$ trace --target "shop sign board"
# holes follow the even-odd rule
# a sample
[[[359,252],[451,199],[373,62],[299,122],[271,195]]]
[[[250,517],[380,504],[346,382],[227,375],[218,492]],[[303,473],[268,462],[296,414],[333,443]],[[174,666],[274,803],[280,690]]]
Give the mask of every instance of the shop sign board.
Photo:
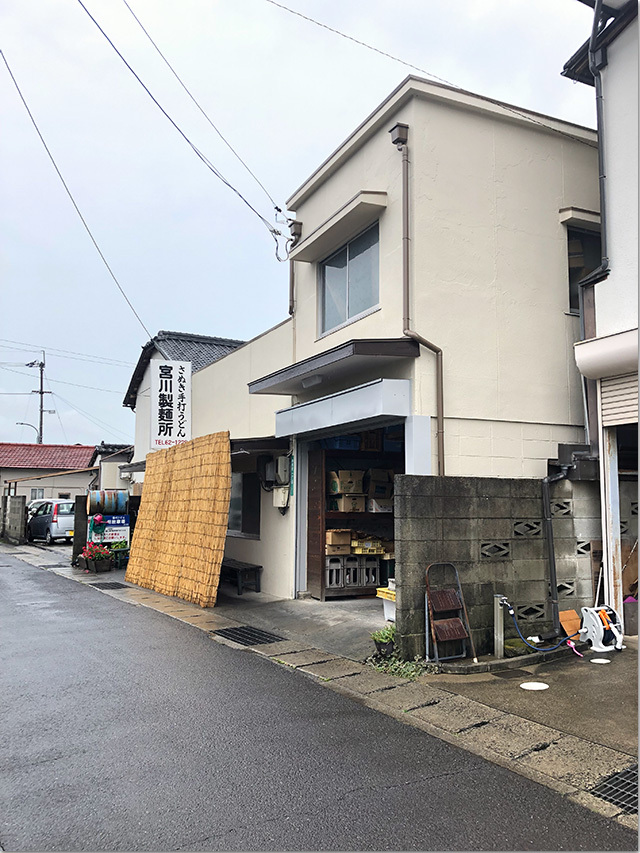
[[[91,524],[91,541],[98,543],[104,544],[112,548],[127,550],[130,546],[130,515],[104,515],[101,522],[98,526],[99,533]]]
[[[164,449],[189,441],[191,437],[191,362],[152,359],[150,363],[151,375],[151,423],[150,446],[151,450]]]

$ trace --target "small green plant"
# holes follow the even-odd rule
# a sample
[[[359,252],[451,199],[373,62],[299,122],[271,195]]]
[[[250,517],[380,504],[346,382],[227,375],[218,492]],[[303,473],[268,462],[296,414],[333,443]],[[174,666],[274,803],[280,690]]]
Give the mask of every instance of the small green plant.
[[[371,638],[375,641],[382,643],[395,642],[396,630],[395,623],[391,623],[372,633]]]
[[[395,653],[388,657],[383,657],[379,655],[374,655],[368,658],[364,661],[367,665],[371,666],[374,670],[405,679],[414,680],[422,675],[429,674],[434,674],[440,671],[440,667],[436,664],[427,662],[426,660],[417,657],[412,661],[407,661],[400,659]]]

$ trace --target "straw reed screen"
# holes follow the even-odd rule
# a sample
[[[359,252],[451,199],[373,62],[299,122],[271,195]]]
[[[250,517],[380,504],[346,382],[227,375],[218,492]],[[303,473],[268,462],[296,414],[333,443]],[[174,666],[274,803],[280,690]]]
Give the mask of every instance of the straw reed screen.
[[[186,443],[147,455],[144,485],[125,580],[164,594],[178,597],[205,607],[213,606],[216,600],[227,529],[231,481],[230,441],[228,432],[221,432],[194,439]]]

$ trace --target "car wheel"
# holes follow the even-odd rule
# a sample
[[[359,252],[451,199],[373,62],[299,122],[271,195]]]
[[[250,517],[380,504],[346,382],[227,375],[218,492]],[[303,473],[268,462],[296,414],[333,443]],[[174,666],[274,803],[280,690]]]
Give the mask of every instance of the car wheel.
[[[66,538],[65,541],[68,545],[72,544],[72,538]]]
[[[47,545],[53,545],[54,543],[54,539],[52,536],[50,529],[47,529],[45,537],[45,541]]]
[[[28,542],[33,542],[34,540],[33,534],[31,528],[27,526],[27,538]]]

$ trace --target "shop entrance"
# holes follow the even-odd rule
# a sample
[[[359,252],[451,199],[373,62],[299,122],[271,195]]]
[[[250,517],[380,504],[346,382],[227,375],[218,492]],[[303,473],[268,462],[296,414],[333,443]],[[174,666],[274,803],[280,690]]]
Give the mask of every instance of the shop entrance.
[[[395,570],[393,493],[393,476],[405,472],[405,434],[403,421],[382,428],[319,439],[308,443],[307,562],[307,592],[319,600],[349,596],[375,596],[377,587],[385,585]]]

